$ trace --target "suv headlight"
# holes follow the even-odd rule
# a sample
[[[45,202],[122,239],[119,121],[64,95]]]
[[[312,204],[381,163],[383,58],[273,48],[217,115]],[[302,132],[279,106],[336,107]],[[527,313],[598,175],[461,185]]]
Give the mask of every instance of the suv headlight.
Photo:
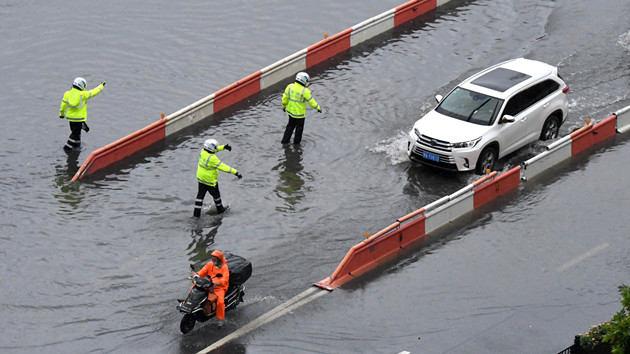
[[[471,148],[477,145],[477,143],[483,138],[481,137],[468,141],[464,142],[453,143],[453,148]]]
[[[413,130],[413,131],[418,139],[419,138],[420,138],[421,135],[418,129],[414,127]]]

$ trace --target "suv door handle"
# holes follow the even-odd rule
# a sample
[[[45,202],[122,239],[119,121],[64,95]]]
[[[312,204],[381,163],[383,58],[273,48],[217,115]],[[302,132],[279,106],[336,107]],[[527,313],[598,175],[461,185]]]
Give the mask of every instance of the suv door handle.
[[[541,107],[546,108],[549,106],[549,102],[546,103]]]

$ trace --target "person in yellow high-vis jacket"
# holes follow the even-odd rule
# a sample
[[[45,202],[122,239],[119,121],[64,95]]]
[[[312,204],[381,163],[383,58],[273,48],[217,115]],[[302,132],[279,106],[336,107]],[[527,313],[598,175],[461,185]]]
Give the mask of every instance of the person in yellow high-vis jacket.
[[[86,121],[87,119],[87,100],[97,95],[103,90],[106,83],[104,82],[92,90],[86,91],[86,79],[77,76],[74,81],[71,90],[65,92],[62,101],[60,108],[60,113],[59,118],[65,118],[69,122],[71,133],[63,149],[69,151],[80,147],[81,143],[81,130],[89,131]]]
[[[200,217],[204,198],[207,191],[213,198],[217,209],[217,213],[220,214],[224,212],[225,208],[222,204],[218,183],[218,171],[234,174],[241,180],[242,175],[235,169],[220,161],[215,154],[219,151],[226,150],[231,151],[231,147],[229,144],[223,145],[219,145],[215,139],[208,139],[204,142],[204,146],[200,154],[197,171],[198,189],[193,216]]]
[[[285,89],[282,99],[282,109],[287,113],[289,118],[281,143],[288,144],[295,128],[294,144],[300,144],[302,137],[304,127],[306,107],[306,102],[311,107],[321,113],[322,109],[312,96],[311,91],[307,88],[310,78],[308,74],[304,72],[300,72],[296,75],[295,82],[288,85]]]

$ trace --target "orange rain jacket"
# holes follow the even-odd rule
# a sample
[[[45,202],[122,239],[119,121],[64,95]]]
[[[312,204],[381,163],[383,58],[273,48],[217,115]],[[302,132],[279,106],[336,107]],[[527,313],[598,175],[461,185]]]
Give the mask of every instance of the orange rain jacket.
[[[197,274],[202,277],[208,276],[210,278],[214,277],[216,274],[221,273],[223,277],[219,277],[212,279],[216,289],[217,288],[222,289],[227,292],[229,284],[229,271],[225,257],[221,251],[216,250],[212,252],[212,255],[217,257],[219,260],[220,266],[214,266],[212,262],[208,262]]]

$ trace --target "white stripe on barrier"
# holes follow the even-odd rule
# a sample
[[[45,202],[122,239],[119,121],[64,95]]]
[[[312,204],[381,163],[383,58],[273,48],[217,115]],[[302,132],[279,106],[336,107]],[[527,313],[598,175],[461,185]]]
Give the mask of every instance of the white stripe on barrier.
[[[429,211],[425,211],[425,234],[428,234],[462,216],[474,210],[474,191],[470,190],[470,185],[464,189],[469,189],[465,194],[455,193],[459,197],[454,198],[447,203],[440,206],[437,209]]]
[[[569,135],[566,136],[561,138],[554,142],[550,144],[545,148],[548,150],[553,150],[561,145],[565,145],[566,143],[571,141],[571,136]]]
[[[261,70],[260,87],[261,91],[285,79],[294,75],[298,72],[306,70],[306,60],[307,48],[306,48],[293,54],[266,67]]]
[[[165,136],[172,134],[192,124],[186,121],[184,118],[192,114],[193,116],[188,119],[191,120],[198,121],[212,114],[213,114],[213,104],[215,95],[214,93],[197,101],[167,116],[166,129]],[[195,114],[199,109],[203,110],[203,114]],[[184,121],[178,122],[183,119]]]
[[[322,289],[312,287],[298,295],[257,318],[241,328],[204,349],[198,352],[198,354],[204,354],[216,349],[224,345],[230,341],[242,336],[281,316],[315,299],[328,293],[329,291]]]
[[[566,136],[560,140],[551,144],[547,147],[549,150],[543,152],[526,161],[521,164],[521,180],[526,181],[555,165],[571,157],[571,147],[572,141],[570,136]]]
[[[183,109],[174,113],[167,117],[167,121],[165,125],[165,136],[168,136],[181,130],[196,123],[213,114],[214,92],[213,94],[187,107],[192,107],[189,109]]]
[[[394,24],[395,8],[371,18],[352,27],[351,36],[350,40],[351,40],[350,46],[352,47],[362,42],[372,38],[378,35],[394,28]]]
[[[616,122],[617,132],[621,133],[622,134],[630,130],[630,106],[628,106],[615,113],[616,117],[617,115]]]

